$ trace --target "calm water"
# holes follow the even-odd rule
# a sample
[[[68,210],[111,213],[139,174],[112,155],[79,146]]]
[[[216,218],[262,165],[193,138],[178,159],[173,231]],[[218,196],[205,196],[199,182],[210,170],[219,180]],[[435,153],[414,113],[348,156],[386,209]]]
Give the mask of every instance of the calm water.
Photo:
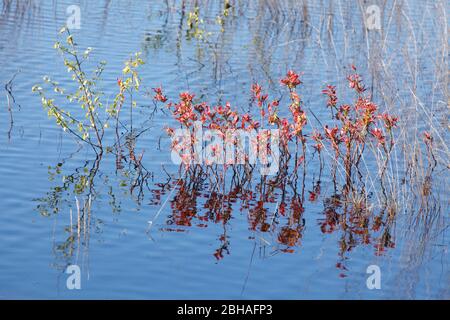
[[[305,182],[306,195],[300,239],[294,246],[286,246],[279,238],[286,217],[277,218],[277,226],[268,230],[252,227],[251,210],[257,204],[254,198],[246,209],[238,199],[231,206],[232,218],[226,223],[208,216],[207,200],[215,196],[202,189],[193,205],[193,213],[186,215],[173,184],[168,182],[165,170],[176,176],[178,168],[170,162],[169,142],[161,129],[174,122],[159,110],[150,120],[153,105],[149,97],[141,96],[135,116],[136,126],[151,128],[138,140],[136,151],[145,150],[143,164],[152,173],[142,191],[130,191],[130,179],[134,173],[126,169],[117,171],[114,155],[104,155],[95,179],[91,214],[80,240],[70,241],[70,214],[76,215],[76,199],[83,201],[87,195],[74,192],[75,184],[93,167],[95,158],[88,148],[82,148],[48,119],[31,87],[48,74],[64,85],[71,86],[61,59],[53,48],[59,28],[66,22],[66,7],[76,2],[81,7],[81,29],[73,31],[80,47],[94,47],[92,59],[108,61],[103,83],[106,97],[112,98],[123,63],[132,52],[141,51],[146,62],[141,71],[146,89],[162,85],[169,97],[175,98],[179,91],[189,90],[213,104],[228,101],[241,110],[249,110],[249,85],[258,80],[276,97],[281,91],[278,81],[289,68],[303,72],[302,94],[308,107],[322,120],[329,115],[320,92],[326,83],[334,83],[343,91],[349,64],[358,66],[377,102],[419,127],[429,124],[416,121],[431,116],[444,141],[448,141],[446,108],[448,96],[448,40],[442,18],[449,5],[445,2],[406,1],[399,9],[388,5],[383,10],[383,32],[366,34],[359,4],[340,1],[254,1],[250,5],[235,0],[222,32],[215,19],[222,11],[221,1],[199,1],[204,29],[211,33],[205,42],[187,37],[187,13],[192,10],[194,1],[8,1],[3,0],[0,13],[0,83],[5,84],[16,74],[12,84],[14,98],[12,127],[2,84],[0,108],[0,298],[299,298],[375,299],[384,298],[450,298],[448,187],[448,169],[438,167],[429,206],[434,206],[428,219],[417,221],[417,202],[410,202],[411,207],[400,208],[394,223],[373,234],[370,244],[343,231],[325,232],[322,227],[333,191],[329,173],[325,169],[320,179],[321,192],[316,201],[307,198],[319,179],[317,169],[310,170]],[[82,273],[82,290],[67,290],[64,270],[71,264],[80,265]],[[369,290],[366,286],[366,267],[378,264],[382,272],[382,290]],[[381,253],[374,246],[386,231],[391,240]],[[268,220],[272,222],[277,200],[267,204]],[[420,106],[425,106],[424,114],[416,115]]]

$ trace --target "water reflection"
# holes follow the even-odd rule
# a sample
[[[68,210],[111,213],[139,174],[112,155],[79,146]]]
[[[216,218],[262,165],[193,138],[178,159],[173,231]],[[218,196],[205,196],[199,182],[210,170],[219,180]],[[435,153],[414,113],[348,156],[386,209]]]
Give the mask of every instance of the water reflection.
[[[321,190],[322,173],[312,181],[308,199],[298,190],[307,189],[301,180],[298,187],[294,187],[292,176],[280,175],[270,179],[250,174],[243,168],[234,168],[226,176],[225,180],[217,185],[206,168],[199,165],[177,176],[168,174],[166,181],[152,182],[148,172],[143,174],[144,169],[132,161],[127,169],[119,168],[117,174],[123,177],[115,181],[100,171],[103,159],[99,157],[92,161],[87,161],[70,174],[64,173],[64,161],[49,169],[49,179],[56,181],[62,179],[63,183],[53,188],[45,197],[38,199],[37,209],[42,215],[61,214],[68,218],[64,226],[65,239],[54,243],[54,252],[65,265],[79,261],[80,256],[86,262],[89,254],[89,240],[91,231],[101,232],[102,221],[96,218],[95,207],[99,194],[96,190],[96,184],[108,190],[110,209],[113,214],[122,212],[119,200],[124,197],[114,192],[117,183],[139,207],[147,198],[149,205],[157,209],[163,209],[163,221],[154,221],[160,232],[185,232],[192,228],[206,229],[212,225],[221,226],[221,232],[215,235],[219,245],[210,253],[215,259],[221,260],[232,253],[231,245],[232,240],[227,229],[232,228],[237,215],[244,215],[248,222],[249,239],[262,249],[271,248],[271,255],[278,253],[291,254],[302,250],[302,237],[308,227],[310,233],[318,230],[326,235],[337,234],[339,240],[336,244],[339,250],[335,266],[340,272],[341,278],[348,275],[348,264],[352,251],[358,246],[371,247],[375,256],[384,255],[388,249],[395,248],[395,237],[393,233],[396,224],[397,214],[386,207],[376,208],[370,198],[363,194],[354,195],[352,199],[341,193],[323,194]],[[436,234],[431,231],[441,232],[443,227],[434,228],[435,223],[443,220],[436,199],[428,199],[430,193],[421,198],[410,227],[425,246]],[[321,211],[316,224],[308,226],[305,216],[308,209]],[[164,199],[169,199],[168,206],[164,210]],[[123,161],[130,161],[129,154]],[[109,153],[106,157],[115,156]],[[422,247],[422,255],[426,250]]]

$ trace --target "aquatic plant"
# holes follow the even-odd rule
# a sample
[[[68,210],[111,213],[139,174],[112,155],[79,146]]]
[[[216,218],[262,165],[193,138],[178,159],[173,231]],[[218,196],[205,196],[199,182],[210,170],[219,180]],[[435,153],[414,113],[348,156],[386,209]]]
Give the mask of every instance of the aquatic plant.
[[[287,89],[288,99],[272,99],[260,84],[254,83],[250,89],[254,109],[249,112],[239,111],[229,103],[215,105],[199,100],[193,92],[181,92],[176,101],[171,101],[165,94],[162,87],[154,87],[152,95],[155,103],[164,104],[187,138],[183,140],[175,139],[177,127],[166,127],[167,134],[172,138],[171,149],[181,155],[180,178],[162,185],[163,190],[174,187],[177,191],[171,201],[173,213],[168,224],[176,226],[191,226],[197,218],[200,228],[208,220],[223,224],[224,231],[220,238],[220,246],[213,255],[220,260],[229,251],[230,243],[225,228],[233,213],[233,204],[238,198],[248,214],[249,229],[255,232],[274,232],[281,251],[290,253],[301,241],[305,222],[303,218],[305,201],[316,202],[321,193],[320,179],[325,161],[331,160],[334,167],[343,167],[345,172],[345,184],[342,192],[338,191],[325,201],[324,219],[319,223],[322,232],[329,233],[339,230],[343,231],[341,245],[343,253],[359,243],[374,243],[378,252],[394,245],[389,230],[394,215],[389,211],[387,215],[383,214],[384,207],[376,216],[364,190],[355,185],[355,172],[361,182],[364,177],[359,168],[367,149],[384,154],[380,175],[382,181],[394,144],[394,130],[399,119],[389,113],[381,111],[366,92],[361,76],[355,72],[347,78],[350,87],[357,95],[351,104],[340,104],[335,87],[329,84],[323,92],[327,97],[327,106],[331,111],[331,125],[324,126],[323,131],[307,128],[310,119],[303,103],[299,89],[302,84],[301,74],[290,70],[280,80],[280,85]],[[98,109],[103,108],[102,95],[97,85],[104,67],[103,62],[90,78],[82,68],[84,61],[89,58],[90,49],[80,59],[73,39],[68,30],[66,44],[57,43],[55,47],[63,54],[65,64],[78,87],[75,93],[68,94],[55,82],[46,78],[54,91],[79,104],[86,120],[71,114],[48,97],[41,87],[34,88],[41,96],[44,107],[62,128],[92,146],[101,156],[105,131],[112,119],[115,127],[115,149],[117,169],[123,169],[124,151],[128,154],[130,194],[137,190],[138,201],[142,201],[143,189],[150,175],[142,163],[143,153],[139,154],[135,151],[138,133],[133,131],[133,110],[136,106],[135,97],[141,86],[138,68],[144,63],[138,52],[126,61],[122,74],[117,80],[118,91],[112,103],[106,106],[107,119],[101,119]],[[240,130],[247,133],[256,132],[256,143],[250,143],[250,153],[264,154],[264,166],[279,149],[279,170],[270,177],[262,173],[258,174],[243,147],[244,142],[233,135]],[[308,157],[313,160],[316,152],[319,157],[319,178],[309,192],[309,197],[304,196]],[[198,131],[214,130],[219,139],[207,145],[205,161],[201,162],[204,142],[198,140]],[[125,105],[128,109],[130,119],[124,141],[119,129]],[[201,217],[196,210],[201,189],[208,194],[204,207],[208,213]],[[269,129],[277,129],[278,135],[274,145],[267,143],[273,135]],[[232,159],[228,158],[226,144],[231,143],[235,147]],[[88,182],[80,180],[82,188],[92,186],[92,178]],[[314,154],[307,155],[307,144],[313,146]],[[426,144],[431,147],[432,138],[425,135]],[[378,234],[375,238],[370,238],[371,228]],[[339,184],[334,170],[332,174],[334,183]],[[325,158],[324,151],[334,156]],[[84,189],[79,189],[76,194],[84,194]],[[275,205],[275,212],[268,210]]]
[[[311,134],[305,133],[308,117],[297,89],[302,83],[299,74],[291,70],[280,80],[280,84],[288,89],[289,101],[287,106],[279,102],[284,99],[271,100],[260,84],[254,83],[251,87],[251,97],[256,107],[255,112],[243,113],[232,108],[230,104],[212,106],[206,102],[196,100],[194,93],[182,92],[177,102],[170,102],[160,87],[154,89],[156,102],[165,103],[172,116],[187,134],[188,139],[180,140],[176,138],[174,127],[166,127],[167,134],[172,138],[171,149],[181,154],[184,173],[173,188],[179,188],[174,200],[173,223],[181,226],[190,225],[196,215],[196,207],[199,190],[206,187],[210,196],[207,201],[208,215],[218,221],[232,213],[231,204],[235,198],[240,198],[244,207],[249,210],[250,229],[261,232],[273,231],[276,215],[287,216],[287,224],[279,230],[277,241],[286,247],[281,251],[290,252],[300,241],[303,228],[302,216],[304,211],[307,146],[310,142],[319,157],[319,171],[321,176],[324,160],[331,160],[333,167],[332,177],[335,185],[339,183],[336,176],[336,167],[345,168],[345,183],[342,194],[336,191],[325,211],[325,219],[321,224],[322,232],[329,233],[341,229],[345,231],[342,240],[342,250],[346,251],[358,241],[365,244],[375,241],[377,253],[393,245],[389,237],[389,228],[394,214],[383,215],[384,207],[375,217],[372,204],[368,200],[364,187],[360,190],[354,180],[356,171],[360,182],[364,180],[363,174],[359,167],[364,155],[372,149],[385,155],[380,174],[381,181],[394,145],[394,132],[399,118],[380,110],[370,97],[365,95],[365,88],[360,75],[354,73],[348,76],[349,87],[357,93],[354,103],[338,105],[336,88],[330,85],[322,92],[328,97],[327,107],[331,109],[331,121],[336,124],[324,126],[323,133],[315,129]],[[220,139],[214,143],[211,149],[213,155],[222,154],[219,158],[225,159],[229,130],[241,129],[245,131],[258,130],[258,140],[262,140],[271,126],[279,130],[278,144],[269,148],[269,155],[275,146],[280,149],[279,170],[271,179],[263,175],[257,187],[252,186],[252,181],[258,180],[253,165],[245,155],[240,155],[245,161],[234,163],[220,162],[198,163],[199,151],[195,133],[200,129],[218,130]],[[275,201],[275,190],[282,194],[276,209],[275,216],[271,218],[265,204]],[[369,229],[380,230],[380,222],[387,226],[378,240],[371,239]],[[316,201],[320,192],[320,178],[309,194],[309,201]],[[303,176],[299,189],[298,185],[298,173],[303,163]],[[267,146],[263,142],[250,149],[256,152]],[[281,117],[280,108],[288,109],[288,117]],[[251,199],[256,203],[250,207],[246,194],[252,194]],[[220,247],[214,255],[220,260],[223,256]],[[322,158],[323,150],[334,156]],[[287,187],[292,188],[293,196],[287,193]],[[240,144],[239,140],[233,140],[234,145]],[[227,175],[231,180],[225,184]],[[287,214],[287,207],[292,211]]]
[[[53,88],[54,91],[65,97],[68,102],[78,102],[84,113],[84,117],[87,121],[71,112],[65,108],[55,103],[55,99],[49,98],[44,90],[41,86],[37,85],[32,88],[32,92],[38,92],[41,97],[41,102],[49,117],[53,117],[58,125],[82,141],[86,142],[92,146],[95,150],[99,150],[103,149],[102,142],[105,127],[108,125],[100,119],[98,110],[102,107],[101,98],[102,93],[97,90],[97,83],[104,69],[105,62],[100,62],[91,77],[85,72],[82,66],[83,62],[87,60],[92,49],[89,48],[80,56],[77,49],[77,45],[70,32],[67,28],[62,28],[60,33],[66,33],[67,37],[64,44],[58,41],[54,46],[62,55],[64,59],[64,64],[71,75],[71,79],[76,82],[77,88],[74,93],[69,93],[64,89],[59,86],[59,83],[46,76],[42,79]],[[92,132],[95,136],[94,141],[91,134]]]
[[[60,34],[67,34],[64,42],[57,41],[53,47],[62,55],[65,67],[70,75],[76,89],[73,93],[68,89],[61,87],[59,83],[53,80],[48,76],[44,76],[43,80],[56,93],[65,98],[65,102],[56,102],[55,98],[51,97],[41,85],[34,85],[31,91],[39,93],[41,102],[49,117],[54,118],[58,126],[75,137],[91,146],[97,154],[103,152],[104,147],[103,142],[105,131],[112,117],[116,119],[116,132],[118,127],[120,111],[125,101],[125,95],[128,94],[130,98],[130,118],[132,127],[132,110],[136,104],[133,98],[133,91],[139,91],[140,81],[136,68],[144,63],[138,52],[126,62],[123,71],[123,79],[118,79],[119,92],[116,96],[112,105],[106,107],[107,117],[101,117],[100,110],[105,106],[102,101],[103,93],[99,88],[99,83],[106,64],[105,60],[101,61],[90,75],[84,68],[85,62],[89,60],[92,48],[88,48],[80,55],[78,46],[69,30],[65,27],[61,29]],[[65,105],[74,103],[78,104],[80,109],[73,112]]]
[[[359,169],[360,163],[367,146],[372,142],[372,147],[385,154],[385,161],[382,167],[380,176],[382,180],[392,151],[395,143],[393,133],[393,129],[397,126],[398,118],[387,113],[380,113],[379,108],[371,99],[371,97],[363,94],[366,90],[360,75],[356,73],[356,68],[352,66],[354,73],[347,77],[349,87],[355,91],[356,95],[354,103],[338,105],[338,98],[334,86],[329,85],[322,91],[328,98],[327,103],[327,107],[331,108],[335,113],[333,117],[338,123],[331,127],[327,125],[324,128],[324,135],[334,152],[335,165],[339,165],[345,169],[346,185],[348,191],[352,184],[352,172]]]

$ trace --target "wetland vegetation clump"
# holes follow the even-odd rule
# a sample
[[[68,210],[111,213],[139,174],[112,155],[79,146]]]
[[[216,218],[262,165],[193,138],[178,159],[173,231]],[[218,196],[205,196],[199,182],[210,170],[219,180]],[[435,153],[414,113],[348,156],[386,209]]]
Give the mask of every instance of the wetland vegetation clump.
[[[346,193],[349,194],[354,188],[355,179],[363,183],[364,178],[360,168],[361,163],[368,157],[369,150],[376,154],[382,154],[383,162],[380,166],[380,177],[382,181],[394,146],[394,132],[399,118],[387,112],[381,112],[378,107],[365,92],[365,88],[360,75],[355,72],[357,68],[353,67],[354,73],[348,76],[349,87],[355,91],[356,97],[352,103],[338,105],[338,98],[334,86],[329,85],[322,91],[328,98],[327,105],[331,110],[331,121],[335,125],[323,125],[322,132],[316,129],[310,134],[305,132],[308,121],[308,116],[300,96],[296,89],[302,83],[299,74],[291,70],[280,81],[281,85],[288,88],[289,101],[285,109],[289,111],[288,116],[281,116],[280,109],[284,109],[279,99],[270,100],[268,95],[258,83],[254,83],[251,88],[252,100],[256,103],[258,115],[239,112],[228,102],[224,105],[211,105],[204,101],[195,101],[195,94],[187,92],[180,93],[178,102],[168,102],[167,107],[181,128],[188,131],[190,139],[181,143],[177,138],[172,141],[172,149],[179,153],[187,170],[196,165],[193,160],[198,158],[195,136],[196,123],[199,123],[202,129],[218,130],[220,139],[212,145],[213,157],[220,153],[219,159],[229,159],[226,146],[230,138],[229,131],[243,130],[247,132],[259,130],[256,136],[258,141],[266,141],[270,133],[267,129],[274,128],[278,130],[277,145],[265,150],[270,155],[276,146],[282,157],[278,160],[282,167],[279,173],[289,171],[290,158],[294,162],[291,172],[296,175],[301,163],[306,171],[307,144],[311,144],[320,157],[319,166],[322,167],[322,159],[320,155],[323,150],[327,151],[333,167],[333,180],[336,181],[336,169],[344,172]],[[162,94],[161,88],[157,88],[154,100],[160,102],[166,102],[167,97]],[[252,168],[248,155],[235,155],[245,159],[244,166],[248,166],[247,171]],[[236,138],[231,142],[242,152],[242,141]],[[176,128],[168,127],[166,131],[173,139]],[[259,152],[263,146],[259,145],[252,151]],[[231,167],[225,162],[225,166]]]
[[[235,203],[240,202],[240,211],[247,210],[249,229],[259,233],[274,232],[283,252],[292,252],[301,242],[305,224],[305,201],[316,202],[322,193],[321,182],[324,168],[329,167],[334,189],[331,195],[324,195],[323,217],[317,221],[323,234],[342,231],[340,244],[342,256],[359,243],[374,245],[377,254],[396,245],[390,230],[400,205],[395,194],[397,183],[386,173],[393,172],[391,159],[396,143],[399,118],[378,106],[367,92],[361,76],[353,65],[346,79],[349,87],[354,95],[351,101],[340,101],[335,85],[327,85],[321,92],[327,98],[323,108],[330,110],[329,117],[318,118],[304,103],[302,74],[290,69],[278,82],[286,92],[277,98],[271,98],[263,86],[256,82],[251,85],[250,94],[251,107],[248,111],[232,106],[231,102],[212,104],[196,97],[195,92],[183,91],[174,102],[166,95],[161,86],[153,88],[152,98],[155,108],[149,119],[159,110],[166,116],[168,110],[172,118],[167,119],[166,133],[172,139],[169,151],[177,153],[181,160],[177,178],[170,174],[163,168],[168,177],[167,183],[156,183],[156,190],[149,187],[149,178],[154,176],[143,166],[143,153],[136,154],[137,138],[152,128],[136,133],[133,128],[133,112],[142,82],[137,69],[144,63],[138,52],[128,59],[117,82],[118,90],[111,104],[103,105],[103,95],[98,86],[105,65],[102,61],[91,76],[82,68],[89,57],[90,49],[80,56],[75,41],[68,30],[62,29],[67,36],[64,45],[58,42],[54,45],[64,57],[64,63],[77,87],[74,93],[69,93],[48,77],[43,78],[56,93],[66,98],[67,103],[77,103],[80,107],[77,113],[68,111],[64,103],[57,104],[40,85],[33,87],[33,91],[38,92],[45,110],[66,131],[92,147],[98,155],[86,188],[90,200],[95,176],[98,171],[103,150],[116,154],[116,173],[122,170],[130,182],[121,181],[121,187],[129,187],[129,194],[138,193],[138,202],[142,201],[146,187],[153,194],[164,194],[170,188],[174,193],[169,200],[173,211],[167,222],[171,230],[192,225],[196,219],[199,226],[205,226],[206,221],[223,224],[225,232],[219,237],[221,244],[213,255],[219,260],[230,250],[226,227],[233,215]],[[263,154],[262,166],[276,160],[278,169],[270,175],[256,169],[256,164],[250,161],[252,153]],[[430,163],[435,160],[432,135],[426,132],[423,136]],[[250,152],[244,150],[245,142],[236,137],[238,130],[256,138],[249,145]],[[198,132],[216,132],[218,138],[206,145],[203,136],[198,139]],[[121,119],[125,107],[129,112],[128,127]],[[308,172],[312,173],[312,188],[307,191]],[[114,144],[107,147],[104,142],[106,136],[112,137]],[[204,216],[200,214],[198,204],[204,196],[202,205],[206,212]],[[227,146],[231,143],[234,157],[229,159]],[[180,140],[176,133],[180,128],[187,138]],[[375,182],[370,168],[378,168]],[[205,149],[208,154],[205,162],[201,163],[197,159],[204,157]],[[193,25],[201,23],[191,16]],[[130,165],[128,170],[124,170],[124,162]],[[116,130],[107,130],[112,123]],[[160,203],[160,196],[151,203]],[[104,108],[106,117],[98,111]],[[367,191],[368,182],[372,191]],[[381,198],[376,191],[381,190]]]
[[[82,281],[90,280],[77,297],[114,298],[121,292],[108,290],[112,284],[136,298],[183,298],[192,290],[196,297],[226,298],[239,295],[243,298],[447,298],[449,285],[443,280],[448,273],[449,223],[449,153],[448,18],[445,1],[376,1],[375,6],[369,0],[322,2],[282,0],[104,1],[90,5],[84,0],[76,6],[53,1],[4,0],[0,20],[0,53],[3,58],[3,134],[6,140],[0,144],[4,186],[2,192],[4,259],[5,291],[25,297],[74,296],[64,288],[67,266],[79,265]],[[365,289],[372,265],[380,267],[383,291]],[[32,271],[37,276],[24,282],[21,273]],[[33,264],[23,265],[24,257],[41,265],[36,269]],[[57,31],[64,19],[68,27]],[[123,278],[124,271],[134,274]]]
[[[136,68],[145,63],[140,57],[140,53],[137,53],[125,62],[122,78],[118,80],[119,91],[111,105],[106,105],[106,117],[100,112],[105,106],[102,92],[100,88],[100,83],[106,62],[100,61],[94,71],[90,73],[83,68],[89,59],[92,48],[88,48],[82,53],[69,30],[65,27],[60,30],[60,34],[66,34],[65,42],[57,41],[53,47],[63,56],[64,65],[70,75],[76,89],[74,91],[61,87],[59,83],[53,80],[48,76],[43,77],[45,84],[61,97],[65,98],[66,102],[58,102],[40,85],[33,86],[32,90],[40,95],[42,105],[47,112],[48,116],[55,119],[57,125],[81,141],[90,145],[98,155],[104,151],[104,139],[105,131],[110,125],[110,120],[115,119],[116,128],[118,127],[121,110],[124,104],[126,95],[130,96],[130,114],[137,103],[133,100],[133,92],[139,90],[140,79]],[[72,111],[65,105],[79,104],[80,109]]]

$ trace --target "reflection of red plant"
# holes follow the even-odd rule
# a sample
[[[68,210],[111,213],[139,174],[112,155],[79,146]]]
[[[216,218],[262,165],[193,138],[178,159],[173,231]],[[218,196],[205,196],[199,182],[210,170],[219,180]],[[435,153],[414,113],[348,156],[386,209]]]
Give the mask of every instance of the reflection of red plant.
[[[267,210],[264,206],[265,202],[263,201],[257,201],[256,206],[249,211],[249,217],[251,226],[251,230],[257,230],[258,225],[259,226],[259,230],[263,232],[267,232],[270,230],[270,226],[271,225],[266,222],[267,218]]]
[[[324,233],[333,233],[337,228],[337,227],[339,220],[339,215],[335,210],[330,208],[325,211],[325,221],[322,222],[320,227],[323,234]]]
[[[395,248],[395,244],[394,242],[389,239],[391,238],[385,239],[383,236],[378,243],[374,246],[375,248],[375,255],[379,256],[383,255],[387,247],[388,248]]]
[[[298,243],[301,237],[301,235],[299,231],[295,229],[286,226],[281,229],[281,230],[278,236],[278,240],[280,243],[290,247],[296,246]]]
[[[321,192],[321,190],[320,181],[318,181],[316,185],[314,187],[313,191],[309,191],[310,196],[309,197],[309,201],[314,202],[317,200]]]
[[[220,248],[216,250],[214,254],[214,257],[218,260],[224,259],[223,258],[223,252],[222,254],[223,249],[221,248]]]

